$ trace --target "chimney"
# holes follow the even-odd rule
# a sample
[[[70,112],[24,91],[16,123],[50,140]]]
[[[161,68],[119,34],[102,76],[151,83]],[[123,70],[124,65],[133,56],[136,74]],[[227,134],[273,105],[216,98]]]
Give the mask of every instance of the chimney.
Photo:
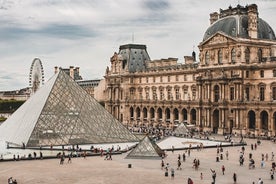
[[[210,25],[211,25],[216,21],[218,20],[219,16],[220,15],[216,12],[214,12],[210,14]]]
[[[74,79],[74,66],[70,66],[69,68],[71,69],[69,69],[70,77]]]
[[[55,74],[58,73],[58,67],[56,65],[54,68],[54,72]]]
[[[248,6],[248,33],[250,38],[257,38],[257,33],[258,29],[257,31],[258,19],[258,9],[256,4],[252,4]]]

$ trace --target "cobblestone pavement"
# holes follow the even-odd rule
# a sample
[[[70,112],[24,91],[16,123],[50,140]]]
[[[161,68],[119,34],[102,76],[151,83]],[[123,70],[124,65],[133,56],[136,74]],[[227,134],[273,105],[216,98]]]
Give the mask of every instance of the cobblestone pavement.
[[[124,159],[127,153],[120,155],[114,155],[112,160],[104,160],[104,157],[73,158],[72,163],[68,163],[66,158],[64,165],[59,165],[59,159],[23,161],[0,162],[0,184],[5,184],[11,175],[20,184],[96,184],[138,184],[142,183],[165,184],[170,183],[174,184],[187,183],[187,177],[193,178],[194,184],[212,184],[211,169],[215,170],[217,174],[216,181],[217,184],[230,184],[234,183],[232,178],[234,171],[237,175],[237,184],[252,184],[253,180],[257,184],[258,178],[262,178],[265,184],[275,184],[276,180],[270,180],[269,172],[272,164],[271,157],[272,152],[276,153],[276,144],[270,141],[261,140],[261,145],[257,146],[257,150],[251,150],[251,144],[256,144],[256,139],[245,139],[247,146],[245,146],[245,159],[244,166],[239,166],[239,158],[241,147],[227,147],[223,148],[224,159],[216,163],[217,148],[212,148],[204,149],[200,151],[192,150],[190,157],[186,156],[186,161],[181,163],[182,170],[177,170],[177,160],[178,154],[182,154],[184,151],[167,152],[168,156],[164,159],[165,163],[169,163],[170,168],[174,168],[175,172],[174,180],[170,176],[170,171],[168,177],[165,177],[165,170],[161,170],[161,160]],[[256,163],[256,169],[248,169],[248,161],[249,153],[252,153]],[[265,164],[264,168],[261,167],[261,154],[268,153],[269,157]],[[200,164],[199,169],[195,170],[192,163],[194,159],[200,159]],[[228,149],[230,159],[226,161],[225,154]],[[221,169],[223,164],[225,167],[225,175],[223,175]],[[203,173],[203,180],[200,179],[200,173]],[[131,168],[127,167],[131,164]]]

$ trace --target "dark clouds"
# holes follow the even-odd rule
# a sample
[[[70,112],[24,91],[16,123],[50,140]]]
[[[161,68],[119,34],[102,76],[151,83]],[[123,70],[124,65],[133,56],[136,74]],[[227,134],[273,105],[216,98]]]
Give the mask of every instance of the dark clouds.
[[[23,39],[40,36],[46,37],[68,39],[79,39],[84,38],[95,37],[99,35],[100,34],[96,31],[92,30],[87,27],[76,25],[49,24],[49,25],[35,29],[31,29],[22,27],[15,26],[7,27],[0,27],[0,39],[3,40],[14,40]]]

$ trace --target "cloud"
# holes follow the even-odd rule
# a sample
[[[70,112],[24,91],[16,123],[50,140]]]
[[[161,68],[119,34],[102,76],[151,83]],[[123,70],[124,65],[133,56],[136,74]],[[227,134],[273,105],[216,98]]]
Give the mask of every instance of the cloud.
[[[75,66],[79,66],[81,74],[85,79],[102,78],[106,67],[110,65],[110,58],[115,51],[118,52],[120,45],[132,43],[132,35],[134,35],[134,43],[146,44],[151,59],[156,59],[174,57],[179,58],[179,62],[183,62],[183,55],[191,55],[195,45],[196,52],[198,53],[197,46],[202,40],[205,31],[209,25],[209,14],[220,9],[226,9],[229,5],[236,6],[238,2],[235,0],[222,0],[218,1],[210,0],[199,1],[189,0],[137,0],[133,1],[127,0],[17,0],[2,0],[0,3],[0,40],[1,70],[10,72],[0,74],[1,83],[0,90],[5,90],[22,88],[28,86],[28,76],[29,70],[32,60],[36,57],[41,58],[44,68],[46,79],[52,77],[54,66],[69,67],[70,65]],[[259,16],[264,20],[269,23],[274,30],[276,29],[275,15],[276,5],[276,1],[270,1],[256,0],[259,10]],[[251,0],[244,0],[239,3],[243,5],[251,4]],[[6,78],[11,75],[10,79]]]

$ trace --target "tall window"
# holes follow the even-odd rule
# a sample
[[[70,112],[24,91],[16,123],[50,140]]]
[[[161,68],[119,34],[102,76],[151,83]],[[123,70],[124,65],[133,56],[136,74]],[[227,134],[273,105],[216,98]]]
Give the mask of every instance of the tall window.
[[[232,49],[231,52],[231,63],[234,64],[236,63],[236,53],[235,49]]]
[[[142,90],[143,92],[142,88],[140,89],[139,90],[139,99],[142,100],[143,99]]]
[[[234,98],[234,91],[235,93],[234,88],[235,87],[230,87],[230,100],[234,100],[235,96]]]
[[[162,84],[163,80],[162,76],[160,76],[160,77],[160,81]]]
[[[170,76],[168,76],[168,82],[170,82]]]
[[[259,49],[258,52],[258,61],[261,62],[262,62],[262,49]]]
[[[263,78],[264,76],[264,70],[261,70],[260,73],[260,77]]]
[[[187,81],[187,76],[188,75],[184,74],[184,81]]]
[[[153,76],[153,83],[155,83],[155,76]]]
[[[179,100],[180,98],[179,88],[175,88],[175,96],[176,100]]]
[[[188,94],[188,87],[184,87],[183,90],[183,96],[184,100],[187,100]]]
[[[192,99],[195,100],[196,98],[196,87],[193,87],[192,90]]]
[[[220,49],[218,52],[218,64],[222,64],[222,51]]]
[[[265,88],[266,87],[262,86],[260,88],[260,95],[259,93],[260,97],[260,101],[264,101],[265,99]]]
[[[250,61],[250,52],[249,48],[246,48],[245,53],[245,61],[248,65]]]
[[[134,99],[135,95],[134,93],[136,92],[134,90],[136,89],[132,88],[130,90],[130,99]]]
[[[220,96],[219,86],[217,85],[215,86],[214,87],[214,101],[217,102],[219,101],[219,94]]]
[[[176,82],[180,81],[179,80],[179,79],[178,75],[175,76]]]
[[[248,102],[250,98],[250,89],[251,88],[247,87],[245,89],[245,98]]]
[[[246,74],[246,78],[249,78],[249,71],[247,69]]]
[[[153,96],[153,100],[157,100],[157,97],[156,88],[153,88],[152,91],[153,95],[151,96]]]
[[[272,87],[272,97],[273,99],[271,100],[276,100],[276,87]]]
[[[167,91],[167,100],[171,100],[172,98],[171,88],[168,88]]]
[[[208,50],[205,54],[205,64],[208,65],[209,65],[210,61],[210,56]]]
[[[160,89],[160,100],[163,100],[164,98],[164,90],[162,89]]]
[[[276,77],[276,69],[274,69],[273,72],[273,77]]]
[[[149,90],[148,86],[145,90],[146,94],[146,99],[149,100],[150,98],[149,94]]]

